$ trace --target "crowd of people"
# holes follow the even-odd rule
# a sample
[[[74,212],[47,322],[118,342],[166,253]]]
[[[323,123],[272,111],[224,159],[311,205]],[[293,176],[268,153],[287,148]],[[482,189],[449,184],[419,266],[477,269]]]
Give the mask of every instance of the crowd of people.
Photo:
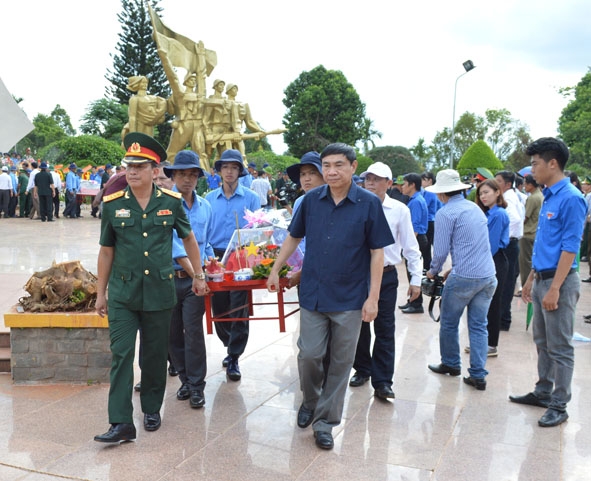
[[[500,332],[512,328],[511,301],[518,294],[533,305],[533,333],[538,355],[538,381],[531,393],[509,396],[512,402],[546,408],[538,423],[545,428],[566,422],[574,360],[573,319],[580,288],[577,253],[591,259],[591,180],[565,172],[569,149],[556,138],[540,138],[526,148],[532,164],[531,173],[522,178],[513,172],[480,170],[473,177],[463,180],[455,170],[394,175],[387,165],[375,161],[356,179],[356,150],[344,144],[329,144],[322,153],[310,152],[274,178],[253,163],[246,164],[240,150],[226,149],[209,172],[201,167],[199,156],[191,151],[179,151],[173,165],[166,162],[166,152],[152,137],[134,131],[124,138],[126,171],[113,175],[112,166],[89,173],[101,182],[100,202],[92,209],[101,219],[97,313],[109,316],[113,358],[109,399],[109,430],[94,440],[113,444],[136,439],[132,415],[133,369],[136,335],[139,330],[141,381],[137,383],[146,431],[156,431],[161,425],[160,411],[166,384],[166,368],[181,381],[175,397],[197,409],[204,407],[207,368],[203,327],[204,295],[211,295],[202,267],[213,257],[222,258],[238,222],[245,227],[244,210],[286,208],[292,211],[291,225],[266,283],[270,292],[279,289],[279,270],[298,246],[304,254],[303,266],[288,282],[299,289],[300,317],[298,367],[303,400],[296,416],[299,428],[312,427],[318,448],[333,448],[332,429],[341,422],[347,385],[355,389],[370,381],[376,397],[385,402],[394,399],[395,319],[399,265],[404,258],[409,284],[400,312],[410,315],[424,314],[421,282],[440,276],[445,282],[440,307],[440,360],[427,368],[439,375],[459,376],[462,372],[458,325],[466,310],[469,364],[464,382],[479,391],[486,391],[487,359],[500,355]],[[228,351],[222,362],[230,381],[242,379],[239,361],[247,346],[249,332],[247,290],[213,293],[213,314],[243,320],[215,323],[216,333]],[[68,201],[64,213],[76,217],[77,167],[70,164],[64,183],[57,183],[46,163],[32,163],[25,192],[31,188],[41,220],[52,221],[53,202],[62,186]],[[15,194],[8,168],[2,170]],[[206,184],[205,195],[198,195],[199,183]],[[340,252],[336,263],[328,252]]]

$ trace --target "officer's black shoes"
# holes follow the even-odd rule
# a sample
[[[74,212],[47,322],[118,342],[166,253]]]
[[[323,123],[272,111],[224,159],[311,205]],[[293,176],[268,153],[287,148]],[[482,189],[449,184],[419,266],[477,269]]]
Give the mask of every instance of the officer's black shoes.
[[[241,378],[241,373],[239,368],[238,359],[237,357],[232,357],[229,362],[226,371],[227,376],[230,380],[235,381],[239,381]]]
[[[117,424],[112,424],[108,432],[94,437],[94,441],[105,443],[120,443],[124,442],[133,441],[136,439],[136,429],[133,423],[121,423]]]
[[[195,409],[202,408],[205,404],[205,400],[204,395],[202,390],[191,390],[190,393],[190,406],[193,408],[197,408]]]
[[[159,412],[151,414],[144,413],[144,426],[145,430],[150,431],[155,431],[159,429],[161,425],[161,418]]]

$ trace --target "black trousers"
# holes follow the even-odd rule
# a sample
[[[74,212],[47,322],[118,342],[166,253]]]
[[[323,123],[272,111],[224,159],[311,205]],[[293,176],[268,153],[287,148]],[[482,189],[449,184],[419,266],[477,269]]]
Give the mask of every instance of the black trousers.
[[[38,195],[39,203],[39,213],[42,221],[49,220],[50,222],[53,218],[53,212],[52,195]]]
[[[371,377],[372,387],[377,388],[383,384],[391,386],[393,381],[395,354],[395,311],[397,296],[398,280],[396,268],[383,274],[380,291],[377,316],[373,323],[362,322],[353,368],[365,377]],[[371,336],[371,327],[372,323],[375,336],[373,350],[370,354]]]
[[[427,234],[417,234],[417,240],[419,245],[419,249],[421,253],[423,260],[423,269],[424,271],[429,269],[432,258],[431,251],[431,246],[428,241]],[[422,293],[411,303],[411,306],[415,306],[417,307],[423,305],[423,298]],[[409,282],[411,278],[410,273],[407,268],[407,275]]]
[[[488,334],[488,346],[497,348],[498,344],[500,327],[501,323],[502,305],[502,295],[506,281],[508,269],[508,262],[504,249],[499,249],[493,257],[496,271],[497,285],[489,307],[487,318],[488,322],[487,326]]]
[[[502,306],[501,323],[501,328],[505,329],[509,329],[512,320],[511,311],[511,306],[513,298],[518,270],[519,247],[517,238],[511,238],[511,239],[508,245],[505,249],[508,265],[507,275],[504,288],[503,287],[501,302]]]
[[[249,334],[249,321],[223,321],[214,323],[217,335],[227,349],[228,356],[239,357],[245,350]],[[224,315],[225,318],[248,318],[248,291],[231,291],[229,292],[218,292],[212,295],[212,308],[214,316],[218,316],[229,311],[234,311],[229,314]],[[221,259],[226,251],[219,249],[214,249],[214,254]],[[239,309],[240,306],[246,306]]]

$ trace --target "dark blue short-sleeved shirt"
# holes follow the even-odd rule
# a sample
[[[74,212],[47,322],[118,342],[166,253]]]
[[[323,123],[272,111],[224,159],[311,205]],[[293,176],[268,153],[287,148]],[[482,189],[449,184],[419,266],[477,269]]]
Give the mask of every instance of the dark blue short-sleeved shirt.
[[[363,189],[352,183],[346,198],[336,206],[326,184],[310,191],[304,196],[299,208],[293,217],[289,230],[292,237],[299,238],[306,237],[306,252],[303,265],[299,297],[301,306],[309,310],[321,312],[338,312],[361,309],[367,297],[369,287],[371,250],[382,248],[393,243],[394,240],[384,214],[381,201],[376,195]]]

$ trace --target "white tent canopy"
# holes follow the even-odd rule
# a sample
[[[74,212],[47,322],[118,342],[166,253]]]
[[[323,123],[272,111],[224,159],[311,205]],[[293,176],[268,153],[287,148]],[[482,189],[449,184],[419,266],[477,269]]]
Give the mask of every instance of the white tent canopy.
[[[14,100],[12,96],[8,91],[0,78],[0,152],[6,152],[25,136],[35,128],[29,120],[24,112]]]

